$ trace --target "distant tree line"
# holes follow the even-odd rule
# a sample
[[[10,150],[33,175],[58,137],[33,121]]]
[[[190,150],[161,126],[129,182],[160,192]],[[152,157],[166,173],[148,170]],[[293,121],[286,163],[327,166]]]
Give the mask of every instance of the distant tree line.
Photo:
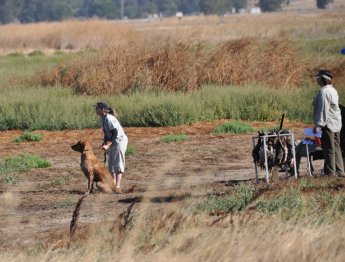
[[[72,17],[83,18],[97,17],[109,19],[119,19],[126,17],[130,19],[137,18],[145,18],[152,14],[156,14],[164,16],[170,16],[175,15],[178,10],[186,15],[195,13],[214,14],[221,15],[236,10],[247,7],[247,0],[0,0],[0,23],[8,23],[15,22],[26,23],[42,21],[57,21]],[[275,11],[280,9],[282,4],[291,0],[258,0],[257,5],[265,12]],[[316,0],[316,6],[319,8],[324,8],[334,0]]]

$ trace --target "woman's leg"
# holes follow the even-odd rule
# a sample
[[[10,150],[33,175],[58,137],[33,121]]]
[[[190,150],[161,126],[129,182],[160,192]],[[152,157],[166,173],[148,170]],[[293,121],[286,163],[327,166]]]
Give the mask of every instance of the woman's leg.
[[[112,175],[114,182],[115,186],[117,182],[117,177],[116,173],[112,173],[111,175]]]
[[[121,184],[122,177],[122,173],[116,173],[116,177],[115,175],[116,178],[114,179],[116,186],[116,188],[120,188]]]

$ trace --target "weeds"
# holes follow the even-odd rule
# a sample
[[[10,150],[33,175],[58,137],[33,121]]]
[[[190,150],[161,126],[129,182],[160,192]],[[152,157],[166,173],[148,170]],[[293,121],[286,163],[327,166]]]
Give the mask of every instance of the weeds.
[[[240,185],[235,187],[233,194],[224,196],[215,196],[213,195],[204,201],[198,204],[197,209],[208,213],[215,214],[220,214],[232,212],[236,212],[243,211],[248,204],[254,200],[255,192],[255,188],[252,186]]]
[[[302,196],[301,192],[295,189],[285,189],[279,195],[274,197],[275,198],[270,198],[260,199],[257,203],[257,210],[261,212],[268,213],[274,213],[282,210],[288,212],[292,212],[292,210],[295,210],[301,207],[302,203]]]
[[[168,143],[173,142],[177,142],[189,140],[189,136],[185,134],[167,134],[169,135],[164,135],[166,136],[161,137],[160,141],[163,142]]]
[[[134,155],[136,151],[136,148],[132,145],[128,145],[128,146],[125,153],[126,156],[130,155]]]
[[[19,182],[18,173],[26,172],[34,168],[46,168],[51,166],[50,162],[37,156],[26,153],[19,154],[21,155],[10,157],[6,157],[0,160],[0,178],[3,182],[8,183],[14,184]]]
[[[317,186],[316,182],[315,181],[315,180],[308,179],[303,177],[303,179],[302,177],[299,183],[299,188],[300,190],[311,189],[315,189]]]
[[[31,52],[27,55],[30,56],[44,56],[44,53],[42,51],[38,50],[35,50]]]
[[[16,138],[15,138],[13,142],[17,143],[26,142],[37,142],[41,140],[43,136],[40,134],[38,134],[30,132],[24,132],[23,134]]]
[[[249,125],[249,124],[241,122],[235,121],[231,121],[233,122],[228,122],[221,125],[215,128],[212,132],[214,134],[224,134],[229,133],[234,134],[247,133],[251,133],[255,131],[256,130]]]
[[[46,168],[51,166],[50,162],[35,155],[32,155],[27,153],[23,153],[19,155],[12,157],[9,156],[2,159],[0,169],[0,174],[3,174],[15,172],[26,172],[33,168]]]

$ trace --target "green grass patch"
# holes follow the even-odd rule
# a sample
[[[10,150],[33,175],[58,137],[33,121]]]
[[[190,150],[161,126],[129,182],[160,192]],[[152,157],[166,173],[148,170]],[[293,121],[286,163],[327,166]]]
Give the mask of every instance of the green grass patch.
[[[334,188],[318,187],[311,181],[306,179],[302,179],[296,188],[284,188],[280,190],[275,189],[269,194],[257,195],[258,189],[253,185],[248,185],[244,184],[236,186],[231,194],[218,196],[212,195],[197,204],[196,207],[197,211],[205,212],[213,216],[221,214],[226,214],[230,212],[241,212],[245,211],[247,206],[251,203],[251,210],[255,209],[258,214],[264,214],[268,216],[279,216],[284,222],[291,219],[298,220],[306,218],[316,224],[333,221],[345,215],[345,194]],[[264,191],[269,193],[269,185]],[[304,189],[310,189],[306,193]]]
[[[54,53],[54,55],[63,55],[66,53],[64,51],[60,50],[56,50]]]
[[[32,57],[33,56],[44,56],[44,53],[42,51],[38,50],[35,50],[31,52],[27,55],[30,56]]]
[[[340,52],[344,45],[344,37],[330,38],[320,38],[318,37],[314,39],[302,38],[296,41],[296,46],[300,49],[301,55],[307,59],[311,59],[319,63],[323,63],[327,62],[328,63],[335,64],[339,63],[339,56],[341,56]]]
[[[26,153],[23,153],[16,156],[9,156],[4,158],[0,160],[0,181],[7,183],[14,184],[19,182],[18,174],[21,173],[26,172],[34,168],[46,168],[51,166],[50,162],[38,156]]]
[[[24,132],[23,134],[13,140],[13,142],[17,143],[26,142],[37,142],[41,140],[43,136],[44,135],[30,132]]]
[[[24,54],[19,52],[12,52],[6,55],[8,57],[24,57]]]
[[[15,52],[4,56],[0,56],[0,92],[0,96],[4,96],[1,92],[5,92],[5,97],[7,91],[13,91],[19,87],[15,83],[23,77],[30,76],[34,75],[37,71],[54,67],[58,64],[72,59],[74,55],[67,54],[61,55],[54,55],[50,56],[40,55],[39,56],[37,52],[30,56],[25,56],[24,54]]]
[[[189,136],[185,134],[169,134],[167,135],[166,135],[162,137],[161,137],[160,141],[166,143],[176,142],[185,141],[189,139]]]
[[[236,121],[230,121],[232,122],[227,122],[216,127],[212,132],[214,134],[226,134],[228,133],[233,134],[250,133],[255,131],[255,130],[252,126],[247,123]]]
[[[132,145],[128,145],[125,153],[126,156],[130,155],[134,155],[136,151],[136,148]]]
[[[286,189],[281,192],[281,193],[274,197],[270,198],[266,198],[260,199],[257,203],[257,210],[261,212],[268,213],[274,213],[283,210],[288,212],[300,207],[301,207],[302,203],[302,195],[300,191],[295,189]]]
[[[212,195],[197,205],[197,209],[209,213],[219,213],[219,212],[223,213],[236,212],[244,210],[247,205],[253,201],[255,194],[256,189],[252,186],[244,185],[240,185],[235,187],[233,194],[224,196],[216,196]]]
[[[309,189],[313,189],[317,188],[317,184],[316,184],[315,180],[313,180],[305,178],[301,178],[299,184],[299,189],[302,190]]]
[[[0,174],[6,173],[19,172],[24,172],[28,171],[33,168],[46,168],[51,166],[50,162],[38,156],[26,153],[22,153],[17,156],[9,156],[2,159],[0,167]]]

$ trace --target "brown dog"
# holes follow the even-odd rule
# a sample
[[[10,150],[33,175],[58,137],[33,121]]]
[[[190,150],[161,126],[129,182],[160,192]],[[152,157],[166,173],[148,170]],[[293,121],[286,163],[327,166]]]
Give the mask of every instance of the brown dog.
[[[89,194],[93,192],[93,187],[94,181],[98,189],[103,192],[108,193],[112,192],[116,192],[114,181],[111,175],[107,169],[101,164],[94,154],[91,146],[89,142],[81,140],[76,144],[70,147],[75,151],[81,152],[81,162],[80,166],[84,174],[88,180],[88,190],[85,194]]]

